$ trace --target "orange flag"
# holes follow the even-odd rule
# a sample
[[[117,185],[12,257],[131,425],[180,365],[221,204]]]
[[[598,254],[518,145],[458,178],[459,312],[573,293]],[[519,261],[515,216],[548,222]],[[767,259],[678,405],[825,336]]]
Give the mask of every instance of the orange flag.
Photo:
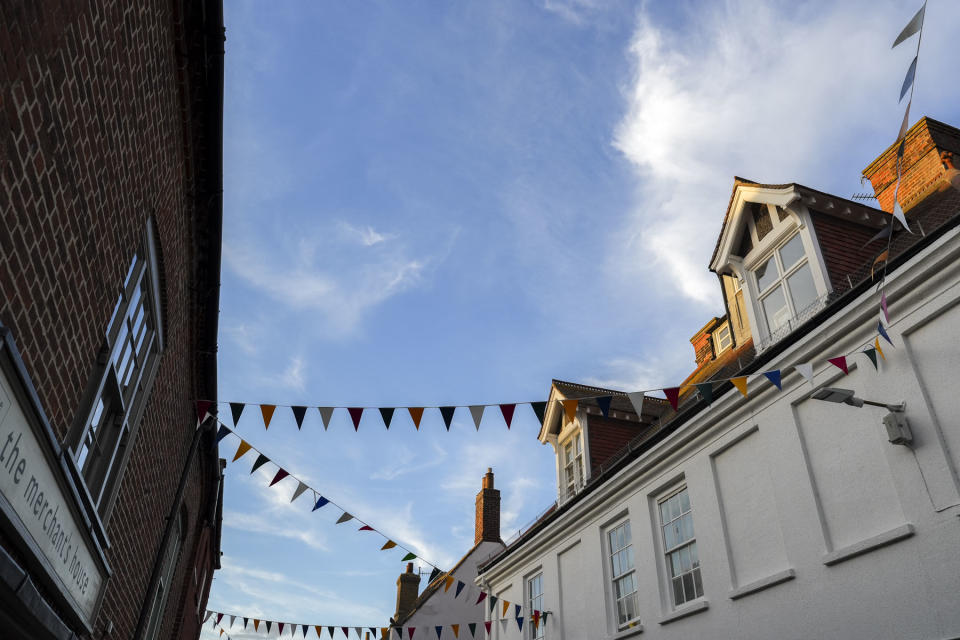
[[[454,578],[452,575],[448,575],[445,579],[445,585],[444,592],[447,592],[454,582]]]
[[[254,619],[255,632],[256,631],[258,631],[258,629],[260,621],[259,619]]]
[[[393,542],[392,540],[388,540],[382,547],[381,550],[386,550],[391,549],[397,546],[397,543]]]
[[[568,421],[572,421],[575,417],[578,405],[578,399],[566,399],[561,401],[562,406],[564,407],[565,415]]]
[[[252,448],[250,444],[243,440],[241,442],[235,455],[232,462],[236,461]]]
[[[318,638],[321,637],[323,627],[319,625],[315,625],[314,627]]]
[[[265,425],[265,429],[269,429],[269,425],[276,407],[275,405],[260,404],[260,407],[263,419]]]
[[[505,617],[508,610],[511,604],[507,601],[503,601],[503,609],[501,617]]]
[[[459,637],[459,624],[450,624],[451,628],[456,639]]]
[[[741,393],[745,397],[747,397],[747,377],[742,377],[733,378],[731,381],[734,385]]]
[[[408,411],[414,423],[417,430],[419,430],[420,421],[421,421],[424,410],[424,408],[420,407],[409,407]]]
[[[880,355],[883,359],[885,362],[885,356],[880,346],[879,340],[879,336],[875,338],[875,348]]]

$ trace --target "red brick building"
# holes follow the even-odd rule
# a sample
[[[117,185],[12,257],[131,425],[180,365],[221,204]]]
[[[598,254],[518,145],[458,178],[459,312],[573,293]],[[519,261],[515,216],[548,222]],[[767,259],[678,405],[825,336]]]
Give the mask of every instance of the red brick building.
[[[0,631],[2,638],[197,638],[213,572],[219,567],[222,470],[211,420],[198,428],[195,398],[216,398],[216,360],[222,208],[222,97],[224,33],[220,0],[149,0],[134,3],[111,0],[33,2],[13,0],[0,3],[0,454]]]

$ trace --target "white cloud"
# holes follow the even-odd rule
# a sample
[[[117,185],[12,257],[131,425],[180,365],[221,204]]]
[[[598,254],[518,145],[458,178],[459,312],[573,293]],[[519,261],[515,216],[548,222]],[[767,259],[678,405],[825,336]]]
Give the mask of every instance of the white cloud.
[[[376,231],[372,226],[368,225],[361,227],[354,226],[342,220],[340,226],[346,236],[356,240],[364,246],[369,247],[373,246],[397,237],[393,234],[383,234]]]
[[[233,511],[225,511],[223,524],[227,528],[231,528],[253,533],[269,535],[296,540],[317,551],[330,551],[326,538],[320,535],[315,530],[301,529],[296,529],[292,527],[278,527],[275,519],[256,514]]]
[[[660,27],[650,13],[641,10],[629,53],[636,71],[625,91],[628,109],[614,135],[613,145],[632,163],[638,179],[637,205],[625,232],[629,245],[612,260],[609,271],[634,284],[641,276],[669,284],[660,295],[676,290],[688,299],[717,306],[720,298],[715,278],[706,268],[726,207],[734,174],[769,183],[810,181],[814,187],[854,188],[860,171],[874,156],[862,156],[861,140],[880,131],[896,132],[902,107],[896,105],[897,89],[912,53],[890,49],[890,42],[910,12],[891,2],[819,3],[798,8],[792,3],[771,4],[744,0],[676,6],[686,19],[681,32]],[[935,77],[936,54],[921,55],[926,77]]]
[[[280,381],[283,386],[301,391],[305,390],[305,384],[304,371],[305,365],[302,357],[296,356],[291,359],[287,368],[281,376]]]

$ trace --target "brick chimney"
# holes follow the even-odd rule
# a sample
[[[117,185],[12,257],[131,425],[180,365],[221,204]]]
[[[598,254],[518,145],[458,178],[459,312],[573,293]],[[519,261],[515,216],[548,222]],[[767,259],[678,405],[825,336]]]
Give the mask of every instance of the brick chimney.
[[[500,491],[494,488],[494,475],[490,467],[482,480],[482,487],[476,498],[475,541],[475,545],[482,541],[501,542],[500,533]]]
[[[414,573],[413,566],[413,562],[408,562],[405,573],[400,575],[397,581],[397,598],[396,609],[394,620],[399,620],[409,614],[413,609],[417,599],[419,590],[420,577],[419,573]]]
[[[903,210],[907,211],[935,189],[947,170],[942,158],[943,151],[960,153],[960,130],[924,116],[908,130],[901,170],[901,183],[898,199]],[[897,172],[896,168],[898,144],[894,143],[888,148],[863,171],[863,175],[870,180],[880,207],[887,212],[892,211]]]

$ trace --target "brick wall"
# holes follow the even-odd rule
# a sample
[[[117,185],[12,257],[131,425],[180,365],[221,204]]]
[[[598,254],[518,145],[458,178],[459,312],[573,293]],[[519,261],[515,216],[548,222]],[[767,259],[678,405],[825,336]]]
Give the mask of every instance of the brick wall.
[[[885,242],[877,241],[864,248],[864,245],[876,234],[877,230],[814,211],[811,211],[811,218],[833,289],[837,291],[844,291],[850,288],[847,278],[848,274],[855,275],[866,262],[877,255],[886,248]]]
[[[600,415],[590,415],[589,420],[589,426],[587,430],[591,475],[599,473],[598,467],[607,461],[622,449],[635,437],[649,426],[645,423],[623,421],[611,418],[604,418]]]
[[[81,401],[127,268],[143,236],[149,215],[156,217],[163,260],[165,345],[156,380],[107,529],[111,545],[106,554],[113,571],[98,618],[94,637],[111,621],[114,639],[132,637],[165,523],[194,430],[195,418],[192,401],[195,396],[192,288],[194,264],[189,136],[183,119],[189,100],[184,93],[177,50],[183,50],[175,1],[30,2],[10,1],[0,3],[0,260],[0,321],[11,329],[57,437],[62,443],[76,417],[87,409]],[[182,554],[196,558],[204,504],[210,500],[210,455],[196,457],[185,499],[190,521]],[[175,611],[191,571],[180,561],[167,611]],[[171,637],[196,637],[196,630],[185,636],[171,630]]]

